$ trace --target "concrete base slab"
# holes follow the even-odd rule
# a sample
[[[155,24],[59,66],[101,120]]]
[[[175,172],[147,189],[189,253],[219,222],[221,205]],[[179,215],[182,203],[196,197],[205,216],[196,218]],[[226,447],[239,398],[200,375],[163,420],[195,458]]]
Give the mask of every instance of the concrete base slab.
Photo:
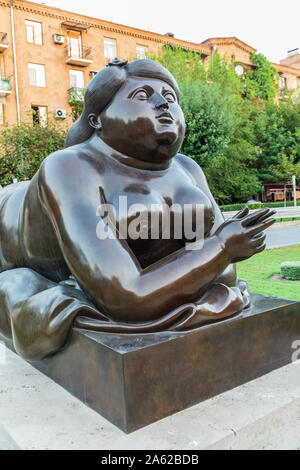
[[[217,449],[300,449],[300,361],[288,365],[264,376],[162,420],[128,435],[124,433],[71,395],[65,390],[10,351],[2,349],[0,356],[0,423],[13,441],[22,449],[70,449],[87,450],[148,449],[183,450]]]

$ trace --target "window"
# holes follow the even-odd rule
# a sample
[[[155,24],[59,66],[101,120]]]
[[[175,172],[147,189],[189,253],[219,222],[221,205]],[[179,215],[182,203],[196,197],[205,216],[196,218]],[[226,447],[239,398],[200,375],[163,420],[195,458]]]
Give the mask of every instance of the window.
[[[147,57],[148,53],[148,47],[139,45],[136,45],[136,51],[137,59],[145,59]]]
[[[107,38],[104,38],[104,57],[110,59],[114,59],[117,55],[117,47],[116,40]]]
[[[29,82],[31,86],[45,87],[46,85],[45,72],[45,67],[44,65],[28,63],[29,75]]]
[[[82,71],[75,70],[71,70],[69,71],[70,75],[70,88],[84,88],[84,72]]]
[[[42,45],[42,27],[41,23],[40,23],[27,20],[24,22],[26,23],[27,41],[38,45]]]
[[[89,73],[91,79],[92,79],[96,76],[98,72],[94,70],[91,70]]]
[[[0,125],[3,125],[4,123],[4,107],[3,103],[0,102]]]
[[[32,108],[33,124],[39,125],[43,127],[46,127],[47,125],[47,107],[43,106],[38,106],[32,105]]]
[[[69,30],[67,31],[67,35],[68,53],[69,57],[77,58],[81,58],[82,56],[82,46],[81,33],[77,31]]]
[[[286,89],[286,78],[282,76],[280,76],[279,79],[279,88],[281,93],[284,93]]]

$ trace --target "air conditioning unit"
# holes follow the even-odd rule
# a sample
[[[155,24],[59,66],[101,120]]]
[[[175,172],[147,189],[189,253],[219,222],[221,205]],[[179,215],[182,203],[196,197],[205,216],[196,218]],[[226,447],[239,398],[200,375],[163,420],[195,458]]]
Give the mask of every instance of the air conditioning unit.
[[[54,113],[54,117],[57,119],[66,119],[67,115],[66,110],[64,109],[56,109]]]
[[[53,37],[54,43],[59,44],[64,44],[65,42],[65,36],[63,35],[58,34],[54,34]]]

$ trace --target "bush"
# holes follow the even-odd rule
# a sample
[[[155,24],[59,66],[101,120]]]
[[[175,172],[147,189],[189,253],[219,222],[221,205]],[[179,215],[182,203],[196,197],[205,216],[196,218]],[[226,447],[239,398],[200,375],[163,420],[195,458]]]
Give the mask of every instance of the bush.
[[[19,128],[17,125],[11,128],[5,126],[0,133],[0,183],[2,186],[13,183],[13,178],[17,178],[19,181],[26,180],[30,180],[39,168],[43,160],[51,153],[64,148],[67,129],[62,124],[55,121],[50,121],[47,127],[43,127],[26,123],[22,123]]]
[[[300,280],[300,261],[293,261],[291,262],[285,262],[280,265],[280,271],[281,277],[282,277],[289,280]]]
[[[264,203],[239,203],[237,204],[232,204],[224,205],[220,206],[221,211],[225,212],[238,211],[242,209],[246,206],[251,210],[260,209],[264,207]]]
[[[264,203],[264,207],[277,208],[285,207],[285,206],[284,202],[266,202],[268,203]],[[287,201],[286,203],[286,207],[293,207],[294,205],[294,201]],[[300,201],[297,201],[297,206],[300,206]]]
[[[231,204],[221,205],[220,208],[222,211],[227,212],[232,211],[236,211],[241,210],[246,204],[250,209],[254,209],[258,208],[259,209],[265,207],[274,208],[278,208],[285,207],[284,202],[268,202],[266,203],[251,204],[241,203]],[[287,201],[286,203],[286,207],[292,207],[294,206],[294,202],[292,201]],[[297,206],[300,206],[300,201],[297,201]]]

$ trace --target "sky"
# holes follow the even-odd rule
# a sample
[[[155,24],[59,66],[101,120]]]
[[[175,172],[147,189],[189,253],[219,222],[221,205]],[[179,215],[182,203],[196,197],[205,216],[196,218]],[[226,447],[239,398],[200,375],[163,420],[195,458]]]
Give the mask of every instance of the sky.
[[[186,0],[174,0],[170,1],[162,0],[101,0],[45,0],[36,2],[87,15],[163,34],[170,32],[174,33],[177,38],[193,42],[199,43],[210,37],[236,36],[265,55],[271,62],[277,62],[286,57],[287,51],[295,48],[300,47],[300,0]]]

